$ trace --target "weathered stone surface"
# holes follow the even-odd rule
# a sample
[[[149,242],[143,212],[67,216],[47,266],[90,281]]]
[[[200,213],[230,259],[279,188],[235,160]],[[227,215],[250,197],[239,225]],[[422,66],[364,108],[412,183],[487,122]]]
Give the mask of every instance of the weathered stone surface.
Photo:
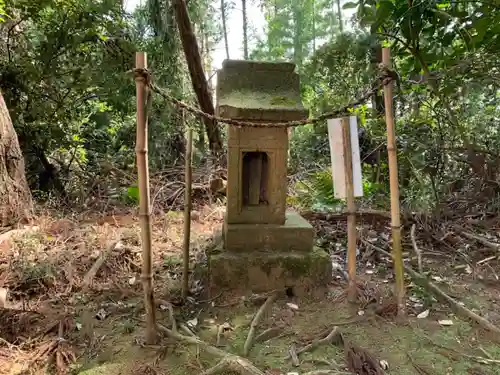
[[[268,160],[267,189],[267,204],[251,206],[245,206],[243,202],[243,175],[242,171],[243,167],[243,150],[252,150],[249,148],[242,148],[228,146],[228,153],[227,207],[226,216],[227,222],[232,224],[245,223],[251,223],[284,224],[285,220],[286,202],[287,177],[286,150],[277,148],[273,149],[258,149],[266,152]]]
[[[228,130],[228,161],[227,206],[223,247],[209,253],[209,284],[216,288],[247,289],[258,292],[287,287],[303,290],[316,289],[320,286],[326,286],[331,279],[331,262],[328,254],[318,249],[313,250],[313,227],[297,213],[286,211],[288,133],[286,127],[236,127],[230,126]],[[218,74],[217,95],[217,111],[220,116],[253,121],[282,122],[307,118],[308,114],[301,102],[299,80],[294,64],[226,60]]]
[[[301,101],[299,75],[294,71],[296,65],[289,63],[260,62],[240,60],[224,60],[222,68],[218,73],[218,79],[216,95],[217,101],[217,112],[219,116],[237,119],[269,121],[283,121],[306,119],[309,113],[304,108]]]
[[[236,127],[230,126],[228,130],[228,144],[227,223],[234,224],[250,223],[275,224],[284,224],[285,220],[286,201],[288,133],[286,128],[266,128]],[[307,118],[308,114],[301,103],[299,78],[295,71],[295,65],[290,63],[259,62],[240,60],[226,60],[218,73],[217,96],[218,115],[226,117],[256,121],[287,121]],[[255,193],[260,181],[244,181],[245,168],[244,161],[246,153],[263,152],[266,156],[266,196],[265,203],[253,204],[244,203],[244,190],[250,184]],[[251,167],[254,175],[258,168]]]
[[[314,234],[313,227],[303,218],[297,212],[288,211],[286,214],[286,220],[283,225],[267,224],[237,224],[225,223],[224,230],[224,247],[226,251],[232,252],[259,251],[263,252],[267,251],[272,252],[288,252],[292,251],[301,252],[307,252],[313,250],[313,238]]]
[[[228,289],[235,290],[247,290],[258,293],[289,287],[293,287],[296,294],[308,293],[320,287],[325,286],[332,280],[332,265],[329,255],[321,249],[315,248],[310,252],[306,253],[300,252],[248,252],[244,253],[224,252],[212,254],[209,258],[209,277],[211,290],[216,291]]]

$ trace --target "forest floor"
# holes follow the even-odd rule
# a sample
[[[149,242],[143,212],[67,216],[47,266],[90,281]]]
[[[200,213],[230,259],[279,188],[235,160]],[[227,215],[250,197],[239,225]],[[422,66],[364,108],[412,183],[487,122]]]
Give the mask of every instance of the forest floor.
[[[0,314],[0,374],[69,373],[84,375],[171,374],[200,374],[221,360],[196,347],[165,338],[156,346],[144,346],[145,323],[140,273],[141,257],[139,224],[134,214],[123,213],[105,217],[58,218],[53,215],[41,215],[34,226],[0,233],[0,306],[5,305]],[[287,357],[291,347],[300,348],[325,336],[335,325],[341,331],[344,344],[349,343],[369,352],[384,367],[387,374],[500,374],[500,338],[473,322],[453,314],[448,306],[440,303],[424,289],[407,279],[408,320],[397,324],[389,309],[381,309],[392,288],[391,265],[386,257],[373,250],[373,245],[389,250],[390,224],[385,216],[367,215],[359,225],[359,271],[363,296],[355,309],[345,301],[345,283],[339,272],[323,298],[282,297],[275,301],[265,318],[257,328],[257,335],[270,328],[268,337],[259,337],[247,358],[258,368],[271,374],[349,374],[345,352],[338,344],[321,345],[300,355],[297,367]],[[266,296],[217,295],[210,299],[204,296],[203,286],[195,272],[191,279],[193,298],[181,306],[177,303],[181,284],[183,213],[171,212],[153,218],[153,245],[158,321],[166,326],[170,323],[166,299],[173,302],[177,322],[186,324],[202,341],[241,356],[251,320]],[[500,325],[500,295],[498,246],[494,251],[497,224],[473,219],[470,223],[461,222],[462,233],[455,223],[438,226],[420,221],[414,243],[422,250],[423,267],[429,279],[461,303],[496,325]],[[315,225],[318,245],[330,252],[334,263],[343,264],[345,249],[345,219],[340,215],[322,215],[310,214],[305,216]],[[224,209],[218,206],[206,206],[193,213],[191,244],[192,262],[204,262],[203,249],[222,222]],[[407,263],[417,269],[410,237],[405,245]],[[96,263],[101,265],[94,276],[90,271]],[[479,232],[481,237],[471,239],[470,234]]]

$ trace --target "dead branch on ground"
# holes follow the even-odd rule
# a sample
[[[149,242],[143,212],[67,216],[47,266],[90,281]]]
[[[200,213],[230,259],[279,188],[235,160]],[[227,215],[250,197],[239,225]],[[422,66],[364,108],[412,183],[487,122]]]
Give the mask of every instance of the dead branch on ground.
[[[290,347],[289,349],[289,353],[293,366],[296,367],[300,366],[300,361],[298,357],[296,347],[294,342]]]
[[[76,357],[67,340],[63,338],[64,334],[65,326],[69,325],[69,319],[64,319],[59,322],[58,335],[56,338],[45,342],[37,351],[34,356],[30,359],[30,363],[36,366],[36,363],[42,360],[48,362],[53,358],[55,358],[56,371],[58,375],[64,375],[69,373],[68,366],[76,361]]]
[[[488,358],[479,356],[475,356],[467,354],[453,348],[448,347],[442,344],[438,343],[426,335],[422,336],[430,343],[435,346],[439,348],[443,349],[447,351],[452,352],[457,354],[459,358],[462,357],[469,359],[478,363],[485,364],[494,364],[498,365],[500,364],[500,360],[498,359]]]
[[[474,240],[486,246],[487,247],[497,251],[500,251],[500,244],[492,242],[483,237],[474,234],[463,230],[464,229],[459,226],[456,225],[452,227],[461,235],[469,239]]]
[[[418,272],[423,273],[422,257],[422,253],[418,246],[417,245],[415,235],[416,228],[416,224],[413,224],[411,228],[410,234],[412,245],[417,257],[418,267]]]
[[[255,338],[255,342],[260,343],[260,342],[264,342],[276,337],[282,334],[284,330],[282,327],[271,327],[262,332]]]
[[[500,335],[500,328],[499,328],[484,318],[478,315],[459,303],[454,299],[448,295],[423,275],[413,270],[410,266],[404,265],[404,269],[410,276],[414,282],[433,294],[442,301],[447,303],[454,312],[477,323],[481,327]],[[373,244],[369,244],[365,240],[361,240],[366,246],[370,245],[377,251],[391,259],[392,259],[392,254]]]
[[[414,369],[416,370],[419,375],[432,375],[435,373],[431,371],[431,370],[419,363],[418,364],[408,352],[407,355],[407,356]]]
[[[267,311],[277,298],[278,296],[278,292],[274,292],[273,294],[269,296],[265,302],[260,308],[257,312],[251,323],[249,332],[246,340],[244,345],[243,356],[247,357],[253,345],[254,338],[256,331],[257,327],[260,323],[264,316]]]
[[[85,289],[91,286],[93,280],[97,273],[106,261],[112,251],[116,249],[119,242],[119,239],[110,244],[99,256],[93,265],[84,277],[83,282],[83,288]]]

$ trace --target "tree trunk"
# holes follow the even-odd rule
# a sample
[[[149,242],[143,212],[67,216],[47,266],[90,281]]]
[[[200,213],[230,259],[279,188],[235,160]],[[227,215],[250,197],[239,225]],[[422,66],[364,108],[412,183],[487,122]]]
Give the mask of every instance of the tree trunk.
[[[225,1],[221,0],[221,13],[222,21],[223,35],[225,46],[226,58],[229,59],[230,57],[229,53],[228,38],[226,20],[226,16]]]
[[[243,26],[243,43],[244,55],[244,59],[248,59],[248,32],[247,19],[246,4],[246,0],[242,0],[242,6]]]
[[[342,16],[341,5],[340,0],[337,0],[337,12],[339,24],[339,29],[342,34],[343,32],[343,23]]]
[[[25,174],[24,158],[21,152],[17,136],[9,113],[2,94],[0,92],[0,226],[8,226],[30,218],[33,207],[31,193],[28,186]]]
[[[189,16],[185,0],[177,0],[175,3],[175,9],[176,19],[192,83],[193,88],[196,94],[200,108],[205,113],[213,115],[215,112],[213,101],[209,91],[207,80],[204,73],[199,49]],[[203,118],[208,138],[211,153],[215,156],[219,155],[222,150],[222,142],[219,130],[215,121],[205,118]]]

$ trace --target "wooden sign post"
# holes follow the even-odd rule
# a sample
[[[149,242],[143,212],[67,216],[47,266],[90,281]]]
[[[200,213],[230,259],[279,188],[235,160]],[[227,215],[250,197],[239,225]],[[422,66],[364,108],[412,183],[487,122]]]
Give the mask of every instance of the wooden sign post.
[[[340,198],[346,198],[348,217],[348,241],[347,260],[349,281],[348,298],[349,302],[355,302],[357,295],[356,272],[356,246],[357,242],[356,219],[356,211],[355,196],[363,196],[363,191],[359,147],[359,143],[357,129],[357,118],[354,116],[328,120],[328,128],[332,165],[332,174],[334,186],[334,196]]]

